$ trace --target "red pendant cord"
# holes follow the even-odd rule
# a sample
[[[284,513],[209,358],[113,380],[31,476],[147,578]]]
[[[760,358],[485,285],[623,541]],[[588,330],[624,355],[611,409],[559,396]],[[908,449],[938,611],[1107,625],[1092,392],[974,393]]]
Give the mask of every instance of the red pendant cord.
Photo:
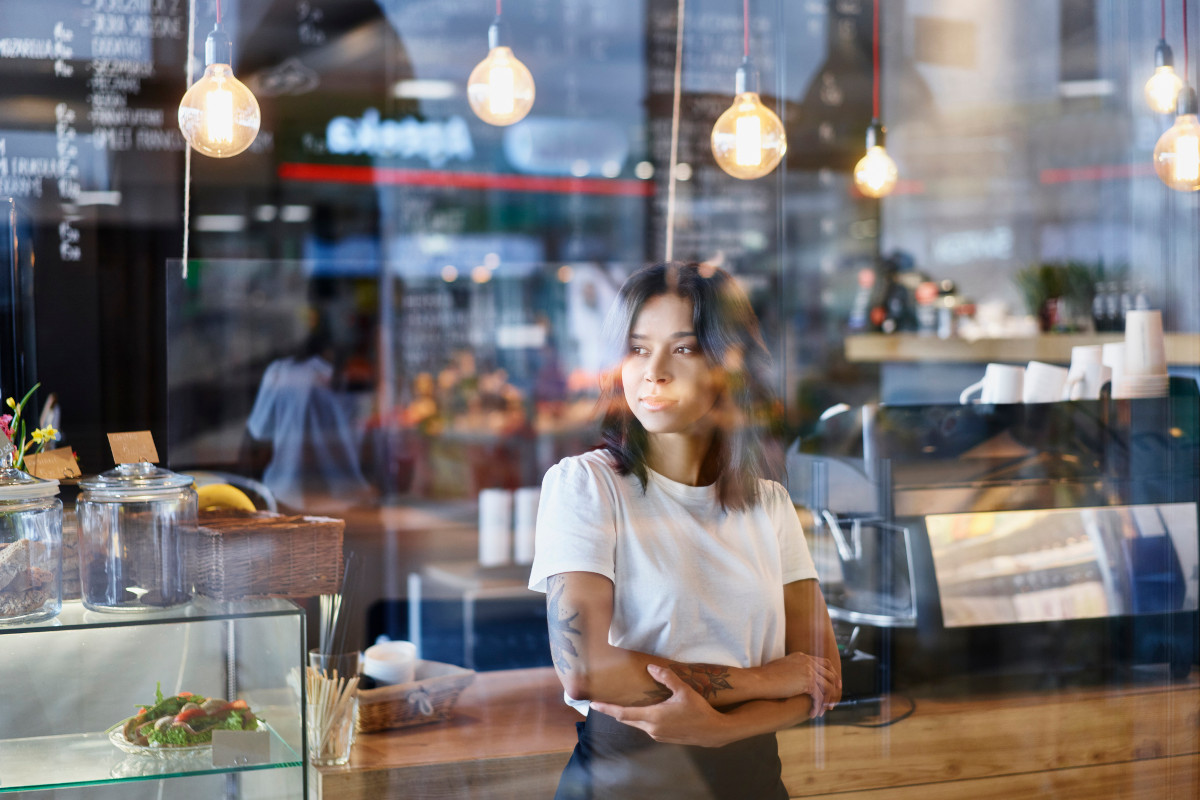
[[[502,0],[496,0],[496,15],[497,17],[501,16]]]
[[[879,0],[874,0],[873,23],[873,116],[877,121],[880,117],[880,100],[879,91],[880,77],[879,54]]]
[[[1165,41],[1165,4],[1166,0],[1161,0],[1160,18],[1161,20],[1161,30],[1160,39]]]
[[[1184,80],[1186,83],[1189,73],[1189,62],[1188,31],[1187,0],[1182,0],[1183,18],[1184,65]]]
[[[219,25],[222,19],[221,6],[220,0],[216,0],[216,23]]]
[[[749,12],[748,10],[749,0],[743,0],[744,47],[744,57],[749,57]]]

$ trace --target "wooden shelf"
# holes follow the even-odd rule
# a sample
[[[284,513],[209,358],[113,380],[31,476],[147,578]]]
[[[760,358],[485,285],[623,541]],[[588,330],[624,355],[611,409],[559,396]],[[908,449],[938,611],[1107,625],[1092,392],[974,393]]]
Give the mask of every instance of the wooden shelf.
[[[977,363],[1025,363],[1032,360],[1061,364],[1070,363],[1072,347],[1123,341],[1123,334],[1055,334],[1027,338],[966,340],[962,339],[945,339],[903,333],[899,334],[858,334],[845,337],[845,356],[848,361],[860,363],[924,362]],[[1200,333],[1169,333],[1164,336],[1168,364],[1172,366],[1200,366]]]

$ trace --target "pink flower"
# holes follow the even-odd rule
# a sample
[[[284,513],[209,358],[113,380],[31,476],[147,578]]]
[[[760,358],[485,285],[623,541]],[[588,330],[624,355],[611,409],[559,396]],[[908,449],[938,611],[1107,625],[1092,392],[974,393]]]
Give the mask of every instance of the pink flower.
[[[13,415],[9,414],[0,416],[0,430],[5,436],[11,440],[13,433],[11,426]]]

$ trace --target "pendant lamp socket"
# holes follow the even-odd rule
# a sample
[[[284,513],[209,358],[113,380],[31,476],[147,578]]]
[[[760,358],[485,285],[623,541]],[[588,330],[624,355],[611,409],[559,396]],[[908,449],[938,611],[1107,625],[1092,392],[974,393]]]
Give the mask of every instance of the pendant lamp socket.
[[[1178,95],[1176,107],[1176,116],[1195,115],[1198,113],[1198,103],[1196,91],[1188,84],[1184,84]]]
[[[877,146],[882,148],[886,146],[886,128],[877,118],[873,118],[866,132],[866,146],[868,150],[873,147]]]
[[[745,56],[735,73],[735,95],[740,95],[747,92],[760,93],[760,75],[749,56]]]
[[[499,47],[511,47],[511,36],[508,24],[498,15],[488,28],[488,34],[489,50]]]
[[[1160,39],[1155,50],[1155,67],[1173,67],[1173,51],[1164,39]]]

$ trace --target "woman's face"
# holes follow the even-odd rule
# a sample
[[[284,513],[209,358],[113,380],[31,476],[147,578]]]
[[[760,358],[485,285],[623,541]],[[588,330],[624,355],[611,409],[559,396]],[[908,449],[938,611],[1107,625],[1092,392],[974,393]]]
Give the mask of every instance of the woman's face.
[[[649,434],[704,434],[712,427],[714,421],[708,416],[719,398],[721,382],[719,371],[710,366],[700,347],[693,325],[693,308],[691,300],[671,294],[654,296],[646,301],[634,321],[630,334],[627,354],[622,366],[622,380],[625,398],[633,413]]]

